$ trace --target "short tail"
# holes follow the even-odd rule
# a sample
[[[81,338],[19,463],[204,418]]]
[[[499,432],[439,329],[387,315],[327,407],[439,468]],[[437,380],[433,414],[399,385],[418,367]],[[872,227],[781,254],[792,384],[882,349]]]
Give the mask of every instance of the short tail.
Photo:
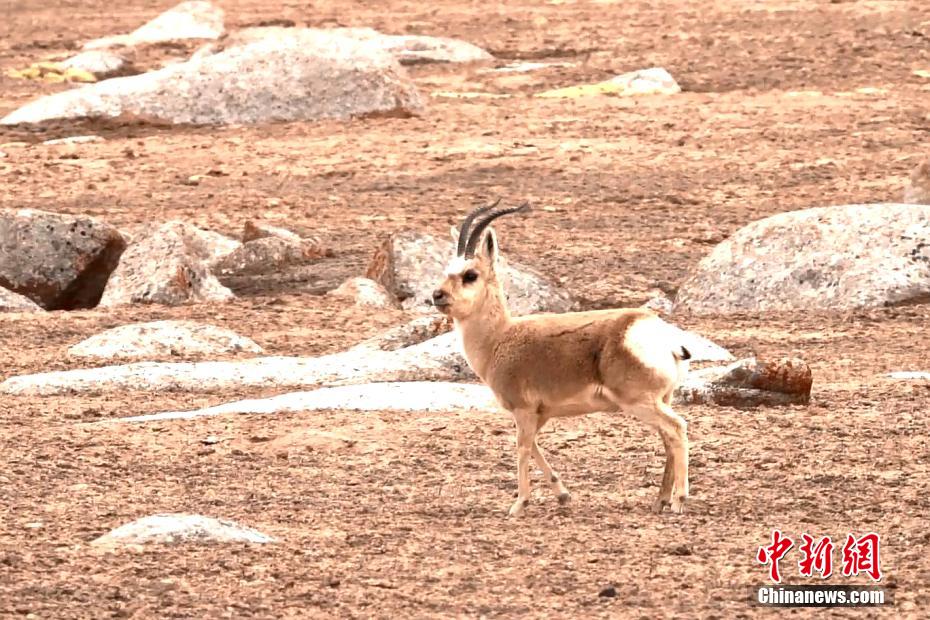
[[[691,359],[692,355],[688,349],[684,346],[680,346],[680,351],[673,353],[674,357],[679,361],[686,361]]]

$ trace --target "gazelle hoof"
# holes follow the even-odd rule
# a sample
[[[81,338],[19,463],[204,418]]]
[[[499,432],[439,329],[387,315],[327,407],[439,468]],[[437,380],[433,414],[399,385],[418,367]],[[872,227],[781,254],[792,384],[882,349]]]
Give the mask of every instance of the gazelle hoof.
[[[567,492],[562,492],[557,497],[558,503],[561,505],[565,505],[569,504],[571,500],[571,495]]]
[[[519,517],[524,513],[525,507],[529,505],[529,499],[522,499],[518,498],[511,507],[509,511],[509,517]]]

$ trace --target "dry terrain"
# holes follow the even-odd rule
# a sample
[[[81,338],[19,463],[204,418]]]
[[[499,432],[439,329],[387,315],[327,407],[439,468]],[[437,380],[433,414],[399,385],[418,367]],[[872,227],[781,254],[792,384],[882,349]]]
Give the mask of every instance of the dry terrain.
[[[847,532],[882,534],[882,566],[897,600],[894,609],[830,611],[838,617],[925,617],[930,597],[927,383],[890,381],[889,370],[930,370],[926,338],[930,305],[863,312],[675,319],[741,355],[804,357],[814,372],[811,406],[748,410],[703,406],[683,407],[692,439],[692,500],[683,516],[649,513],[663,464],[660,440],[627,419],[598,415],[555,423],[540,439],[574,495],[571,507],[560,507],[536,478],[538,500],[521,521],[504,518],[516,487],[512,425],[507,415],[325,412],[219,418],[129,426],[85,423],[148,412],[196,408],[260,393],[127,393],[98,397],[0,398],[0,616],[45,618],[368,617],[752,617],[772,614],[748,601],[752,586],[765,583],[766,570],[753,559],[773,528],[844,538]],[[381,234],[406,226],[443,236],[467,209],[497,196],[536,204],[533,215],[500,223],[503,251],[558,279],[588,308],[640,305],[654,288],[672,293],[714,244],[751,220],[782,211],[822,205],[897,200],[910,171],[928,151],[930,80],[913,72],[930,69],[930,6],[920,0],[515,1],[489,2],[223,0],[229,28],[283,18],[309,26],[371,26],[387,32],[454,36],[475,42],[503,61],[519,59],[568,64],[525,74],[492,75],[476,67],[412,67],[429,109],[423,117],[230,128],[52,127],[43,132],[0,128],[0,208],[29,207],[95,215],[121,227],[178,218],[231,235],[256,218],[314,233],[333,247],[336,257],[320,262],[320,281],[271,282],[228,304],[0,315],[1,376],[88,365],[65,356],[66,347],[106,328],[143,320],[193,318],[232,328],[279,356],[334,352],[409,318],[402,311],[362,312],[319,294],[321,281],[361,274]],[[0,116],[60,85],[8,78],[1,72],[67,52],[87,39],[131,30],[170,5],[167,1],[5,0],[0,5]],[[195,512],[236,520],[280,539],[275,545],[144,547],[114,553],[97,551],[87,543],[119,524],[156,512]],[[533,99],[531,93],[663,65],[685,89],[677,96],[641,98]],[[69,146],[43,146],[42,140],[93,130],[106,141]],[[438,92],[498,92],[507,98],[430,96]],[[800,583],[794,553],[782,564],[789,582]],[[834,575],[829,583],[866,582]],[[198,186],[184,183],[192,175],[206,175]],[[616,597],[598,596],[612,584]]]

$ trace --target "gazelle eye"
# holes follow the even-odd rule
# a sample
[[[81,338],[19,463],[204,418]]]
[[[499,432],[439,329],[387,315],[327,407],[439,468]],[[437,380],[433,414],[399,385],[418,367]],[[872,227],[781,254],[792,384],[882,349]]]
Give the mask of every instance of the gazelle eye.
[[[479,275],[476,270],[469,270],[463,273],[462,278],[463,283],[467,284],[475,282],[478,279]]]

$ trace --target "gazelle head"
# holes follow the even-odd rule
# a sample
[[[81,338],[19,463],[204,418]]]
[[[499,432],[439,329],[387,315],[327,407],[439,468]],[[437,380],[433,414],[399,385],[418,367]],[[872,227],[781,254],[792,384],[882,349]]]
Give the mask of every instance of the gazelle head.
[[[529,210],[529,205],[525,203],[519,207],[497,208],[498,202],[476,209],[465,217],[459,229],[451,229],[456,251],[446,268],[444,281],[432,294],[433,305],[441,312],[457,320],[464,320],[481,310],[489,298],[501,302],[503,298],[497,272],[498,245],[496,235],[489,225],[497,218],[509,214]]]

